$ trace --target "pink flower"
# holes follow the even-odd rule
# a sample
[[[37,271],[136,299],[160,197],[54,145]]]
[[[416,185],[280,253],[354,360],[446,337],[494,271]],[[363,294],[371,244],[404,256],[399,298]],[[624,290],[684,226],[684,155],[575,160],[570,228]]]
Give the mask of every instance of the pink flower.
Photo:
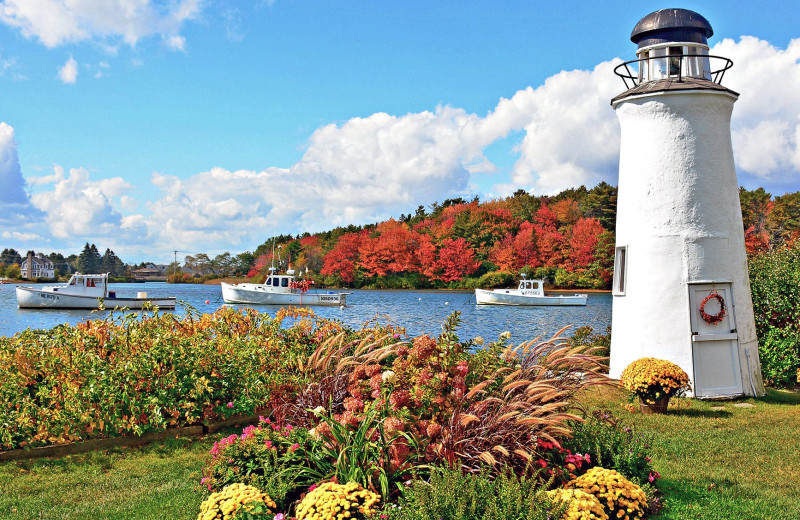
[[[294,443],[289,449],[289,451],[293,452],[297,450],[299,448],[299,444],[298,443]]]
[[[310,492],[314,490],[318,487],[317,484],[312,484],[312,486],[310,486],[309,491]]]
[[[264,444],[268,449],[272,449],[273,446],[272,445],[271,440],[265,440]]]
[[[539,459],[537,462],[537,464],[541,466],[543,468],[547,467],[547,462],[544,460],[543,459]]]
[[[227,403],[227,408],[232,408],[234,407],[234,403],[232,402]]]
[[[651,472],[648,477],[649,482],[652,483],[656,480],[662,477],[660,475],[657,471],[653,471],[655,472]]]
[[[277,513],[279,514],[275,515],[273,520],[285,520],[285,517],[283,513]]]

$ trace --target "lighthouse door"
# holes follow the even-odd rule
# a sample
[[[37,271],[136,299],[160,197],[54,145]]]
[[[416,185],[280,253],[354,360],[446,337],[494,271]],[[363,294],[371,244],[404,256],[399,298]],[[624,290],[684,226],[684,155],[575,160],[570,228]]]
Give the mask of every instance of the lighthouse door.
[[[742,395],[743,391],[739,354],[738,336],[736,327],[734,302],[730,283],[716,283],[712,284],[694,284],[689,286],[691,312],[692,346],[694,373],[694,393],[696,397],[720,397]]]

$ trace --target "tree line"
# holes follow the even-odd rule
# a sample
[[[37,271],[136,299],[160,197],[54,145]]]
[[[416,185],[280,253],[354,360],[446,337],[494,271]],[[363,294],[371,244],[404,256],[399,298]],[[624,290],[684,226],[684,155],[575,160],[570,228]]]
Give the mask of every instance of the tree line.
[[[166,270],[170,281],[183,282],[225,277],[247,277],[254,281],[262,281],[272,266],[285,270],[290,266],[303,275],[329,286],[393,288],[461,288],[507,285],[520,273],[539,278],[548,278],[558,287],[608,289],[612,277],[617,197],[617,187],[602,182],[591,189],[582,186],[565,190],[554,196],[537,196],[521,189],[508,197],[481,202],[477,197],[470,200],[455,198],[418,207],[414,212],[381,222],[360,226],[350,225],[312,234],[273,236],[252,251],[233,255],[227,251],[213,257],[203,253],[184,256],[183,263],[171,263]],[[775,249],[800,237],[800,192],[774,196],[761,188],[755,190],[739,189],[747,251],[752,254]],[[81,254],[65,256],[58,253],[49,254],[59,276],[75,271],[87,273],[108,272],[117,277],[127,276],[131,270],[147,265],[127,265],[108,248],[102,256],[95,245],[86,243]],[[0,276],[17,277],[22,256],[14,249],[5,249],[0,256]]]

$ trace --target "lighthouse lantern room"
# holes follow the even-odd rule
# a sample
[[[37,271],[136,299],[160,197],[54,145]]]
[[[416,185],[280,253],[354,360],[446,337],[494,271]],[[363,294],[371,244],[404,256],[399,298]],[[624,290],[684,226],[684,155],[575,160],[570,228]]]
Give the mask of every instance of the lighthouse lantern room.
[[[730,117],[738,94],[722,85],[725,72],[733,65],[730,59],[709,55],[708,39],[714,32],[705,17],[687,9],[664,9],[647,15],[636,24],[630,39],[638,45],[637,59],[619,65],[615,71],[624,81],[627,90],[611,100],[621,125],[621,135],[613,303],[610,375],[617,378],[629,363],[643,357],[667,359],[681,366],[690,375],[693,396],[711,398],[764,394],[749,284],[740,203],[730,135]]]

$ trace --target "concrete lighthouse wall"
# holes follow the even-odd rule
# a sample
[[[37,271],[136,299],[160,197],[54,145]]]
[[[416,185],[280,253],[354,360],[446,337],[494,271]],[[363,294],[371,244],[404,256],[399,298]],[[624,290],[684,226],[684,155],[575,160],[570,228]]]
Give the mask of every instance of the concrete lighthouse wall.
[[[703,282],[721,282],[730,284],[734,301],[729,310],[735,312],[740,376],[744,394],[763,394],[738,192],[730,135],[730,117],[736,96],[730,92],[709,90],[661,92],[624,98],[615,105],[621,128],[621,143],[616,238],[617,247],[627,246],[624,294],[614,294],[613,303],[610,375],[617,378],[629,363],[642,357],[667,359],[679,365],[693,378],[694,367],[691,313],[699,313],[694,302],[690,301],[690,285]],[[723,366],[719,370],[732,370]]]

